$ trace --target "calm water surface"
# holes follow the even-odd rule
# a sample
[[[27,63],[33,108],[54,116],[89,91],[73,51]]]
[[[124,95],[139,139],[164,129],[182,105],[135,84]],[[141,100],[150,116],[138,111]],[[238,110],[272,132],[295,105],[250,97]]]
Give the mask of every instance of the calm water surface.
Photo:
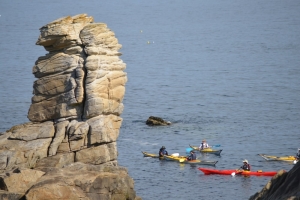
[[[96,22],[104,22],[113,30],[122,45],[123,60],[127,65],[128,80],[124,101],[125,109],[122,115],[123,121],[118,142],[119,164],[128,168],[129,174],[135,181],[135,190],[144,200],[161,199],[247,199],[262,188],[271,177],[252,177],[206,176],[194,166],[162,161],[143,157],[141,151],[156,153],[163,144],[169,152],[184,154],[189,144],[198,145],[204,137],[211,144],[220,144],[223,151],[220,157],[211,154],[199,159],[218,160],[216,169],[227,169],[240,167],[243,159],[248,159],[254,170],[289,170],[294,166],[288,163],[266,162],[256,154],[263,153],[274,155],[294,155],[300,144],[300,78],[300,33],[300,2],[296,0],[284,1],[239,1],[235,0],[225,1],[169,1],[99,1],[93,0],[86,2],[69,0],[44,2],[35,0],[16,3],[10,1],[0,0],[0,88],[1,108],[0,131],[4,131],[17,124],[27,122],[27,113],[29,108],[34,78],[31,73],[32,67],[37,58],[47,53],[43,48],[34,45],[39,35],[39,27],[63,16],[85,13],[94,17]],[[150,115],[161,117],[174,123],[167,127],[149,127],[144,124]]]

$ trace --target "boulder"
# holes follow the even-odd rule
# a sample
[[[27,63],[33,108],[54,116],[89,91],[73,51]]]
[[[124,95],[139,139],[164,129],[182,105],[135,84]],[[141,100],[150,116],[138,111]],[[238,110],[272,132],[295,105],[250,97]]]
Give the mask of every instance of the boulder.
[[[164,119],[157,117],[151,116],[147,119],[146,123],[147,125],[152,126],[160,126],[171,125],[171,122],[163,120]]]

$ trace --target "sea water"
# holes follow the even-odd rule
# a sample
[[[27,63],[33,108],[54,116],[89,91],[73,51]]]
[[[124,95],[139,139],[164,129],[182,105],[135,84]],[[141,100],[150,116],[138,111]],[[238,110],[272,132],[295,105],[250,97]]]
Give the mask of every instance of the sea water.
[[[16,2],[0,0],[0,88],[1,108],[0,131],[4,131],[17,124],[27,122],[27,113],[31,102],[33,81],[32,68],[37,58],[47,53],[42,47],[34,45],[39,35],[39,28],[52,21],[64,16],[85,13],[94,17],[95,22],[105,22],[114,33],[123,46],[121,59],[127,64],[128,79],[124,101],[123,123],[117,143],[119,165],[125,166],[135,182],[135,190],[144,200],[163,199],[247,199],[263,187],[272,177],[252,177],[204,175],[197,167],[210,167],[216,169],[234,169],[240,167],[243,159],[248,159],[253,170],[276,171],[281,169],[290,170],[294,165],[283,162],[267,162],[256,154],[262,153],[273,155],[294,155],[300,144],[300,87],[300,56],[300,2],[296,0],[286,1],[239,1],[235,0],[225,1],[218,0],[214,1],[203,0],[197,1],[147,1],[143,0],[125,1],[88,1],[54,0],[46,3],[38,0]],[[199,145],[202,139],[206,139],[210,145],[220,144],[222,151],[221,156],[196,154],[199,159],[218,160],[216,167],[184,164],[143,157],[142,151],[157,153],[160,147],[164,145],[169,153],[178,153],[185,155],[185,151],[190,145]],[[150,127],[145,124],[149,116],[157,116],[172,122],[172,126]]]

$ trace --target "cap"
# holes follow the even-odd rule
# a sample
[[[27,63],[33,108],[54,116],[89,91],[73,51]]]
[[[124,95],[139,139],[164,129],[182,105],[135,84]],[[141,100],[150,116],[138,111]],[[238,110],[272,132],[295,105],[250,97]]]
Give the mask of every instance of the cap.
[[[165,149],[165,146],[162,146],[162,149]]]
[[[242,161],[245,162],[248,164],[248,160],[245,159],[245,160]]]

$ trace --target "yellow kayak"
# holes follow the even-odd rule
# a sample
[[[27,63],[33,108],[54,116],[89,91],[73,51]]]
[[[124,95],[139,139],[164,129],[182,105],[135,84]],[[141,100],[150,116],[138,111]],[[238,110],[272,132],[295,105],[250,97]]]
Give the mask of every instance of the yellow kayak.
[[[159,158],[159,155],[157,154],[150,153],[146,152],[142,152],[145,158],[146,157]]]
[[[195,159],[197,160],[188,160],[187,161],[186,156],[176,156],[168,155],[164,155],[164,160],[175,161],[177,161],[181,163],[192,164],[210,165],[214,165],[215,166],[218,161],[213,161],[201,160]]]
[[[210,148],[206,148],[201,150],[199,150],[199,147],[195,146],[189,145],[192,149],[198,151],[202,153],[209,153],[213,154],[220,155],[222,151],[222,149],[218,150]]]
[[[161,156],[163,157],[160,157],[159,154],[156,154],[145,152],[142,151],[142,152],[145,158],[146,157],[159,158],[163,159],[165,157]],[[182,157],[186,158],[183,156],[179,156],[179,153],[174,153],[170,155],[171,157],[178,158],[184,158]]]
[[[263,154],[257,154],[266,160],[271,161],[294,161],[297,159],[293,156],[284,156],[278,157],[280,156],[275,156]]]
[[[166,160],[175,161],[179,161],[183,159],[184,161],[186,158],[186,156],[178,156],[168,155],[164,155],[164,159]]]

